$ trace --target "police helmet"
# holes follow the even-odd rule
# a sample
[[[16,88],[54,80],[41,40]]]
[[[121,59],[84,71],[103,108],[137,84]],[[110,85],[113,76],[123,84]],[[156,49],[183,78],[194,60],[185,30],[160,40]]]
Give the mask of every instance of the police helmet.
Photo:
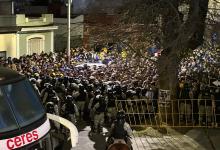
[[[82,79],[82,83],[84,86],[88,86],[89,85],[89,81],[85,79]]]
[[[58,102],[58,98],[56,96],[52,96],[54,97],[51,97],[51,101],[57,104]]]
[[[104,100],[104,96],[100,94],[95,97],[100,101],[103,101]]]
[[[46,103],[46,111],[49,113],[53,113],[54,111],[54,103],[53,102],[50,102]]]
[[[120,85],[116,85],[113,87],[115,94],[121,94],[122,90]]]
[[[126,85],[122,85],[122,87],[121,88],[123,92],[126,92],[127,90],[127,86]]]
[[[69,77],[69,82],[72,83],[74,82],[74,78],[73,77]]]
[[[116,114],[116,119],[119,120],[125,120],[125,112],[123,111],[118,111],[117,116]]]
[[[84,86],[81,84],[77,85],[79,86],[79,91],[84,91]]]
[[[32,84],[36,84],[37,80],[34,78],[30,78],[32,79],[29,79]]]
[[[51,83],[55,85],[56,84],[58,79],[56,78],[52,78]]]
[[[139,95],[141,93],[142,89],[139,87],[138,86],[135,90],[137,95]]]
[[[59,79],[58,77],[58,82],[61,83],[63,83],[63,78],[61,76]]]
[[[101,94],[101,91],[102,90],[98,89],[95,91],[95,95],[97,95]]]
[[[94,86],[92,85],[94,84],[89,84],[87,88],[87,89],[89,92],[93,91]]]
[[[134,94],[133,90],[127,90],[126,95],[128,97],[132,97]]]
[[[71,95],[67,95],[66,98],[66,103],[71,103],[73,101],[73,97]]]
[[[79,90],[79,86],[75,83],[71,83],[70,86],[72,90],[78,91]]]
[[[112,88],[110,86],[108,89],[107,87],[107,92],[108,94],[112,94],[113,92]]]
[[[39,76],[41,76],[37,73],[35,73],[34,76],[35,79],[39,79]]]
[[[52,87],[52,84],[48,83],[45,83],[44,86],[48,89],[52,89],[53,85]]]
[[[48,94],[49,97],[51,98],[56,96],[56,92],[53,90],[51,90]]]
[[[64,82],[68,82],[69,81],[69,77],[67,76],[66,75],[63,79]]]

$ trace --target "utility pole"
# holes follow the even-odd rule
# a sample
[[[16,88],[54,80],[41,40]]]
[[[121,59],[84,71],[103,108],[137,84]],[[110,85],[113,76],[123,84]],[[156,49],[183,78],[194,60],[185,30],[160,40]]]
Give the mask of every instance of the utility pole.
[[[67,40],[67,50],[68,64],[70,64],[70,56],[71,58],[70,53],[70,47],[71,33],[71,8],[72,0],[68,0],[68,4],[66,5],[68,5],[67,12],[67,31],[68,35]]]

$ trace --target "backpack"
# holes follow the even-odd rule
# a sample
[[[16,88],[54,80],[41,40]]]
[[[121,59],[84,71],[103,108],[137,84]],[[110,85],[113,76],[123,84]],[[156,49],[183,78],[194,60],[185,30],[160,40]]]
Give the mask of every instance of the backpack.
[[[105,112],[107,108],[107,104],[104,102],[99,102],[99,106],[96,110],[97,113],[104,113]]]
[[[65,104],[66,109],[65,107],[65,113],[68,114],[75,114],[76,113],[74,108],[75,106],[73,105],[76,105],[72,103],[70,104]]]
[[[127,136],[127,132],[124,128],[124,125],[125,121],[123,120],[118,120],[116,121],[115,122],[115,123],[113,131],[113,137],[116,139],[125,139]]]

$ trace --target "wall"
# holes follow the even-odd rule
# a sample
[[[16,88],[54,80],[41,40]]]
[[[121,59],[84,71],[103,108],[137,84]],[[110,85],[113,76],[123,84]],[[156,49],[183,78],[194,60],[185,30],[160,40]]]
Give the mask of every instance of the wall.
[[[0,15],[8,15],[12,14],[12,2],[9,0],[0,0]]]
[[[48,11],[48,6],[24,6],[23,9],[25,10],[24,13],[27,14],[35,15],[36,14],[46,14]]]
[[[16,25],[19,26],[40,26],[53,24],[53,14],[42,14],[42,16],[41,17],[37,17],[33,18],[27,17],[23,14],[17,14],[16,17]]]
[[[51,35],[52,34],[54,33],[51,31],[47,31],[49,32],[32,33],[25,33],[19,34],[19,42],[20,56],[25,55],[26,55],[27,51],[27,45],[26,41],[28,36],[34,35],[38,36],[36,35],[41,35],[45,36],[45,41],[44,48],[45,52],[49,53],[52,49],[53,51],[51,44],[52,46]]]
[[[55,40],[54,45],[55,43],[55,50],[59,51],[65,49],[67,44],[67,19],[65,18],[54,18],[54,23],[57,27],[58,25],[58,30],[55,30],[55,35],[54,33]],[[83,45],[82,44],[81,40],[82,41],[84,29],[83,20],[84,22],[84,16],[82,15],[79,16],[73,19],[71,19],[71,47],[75,47]]]
[[[0,34],[0,51],[7,51],[7,57],[11,56],[12,57],[16,57],[16,34]]]
[[[53,14],[42,14],[42,16],[41,17],[37,17],[33,18],[27,17],[23,14],[19,14],[15,15],[0,15],[0,26],[38,26],[49,25],[53,24]]]
[[[12,15],[0,15],[0,27],[11,26],[16,26],[16,16]]]

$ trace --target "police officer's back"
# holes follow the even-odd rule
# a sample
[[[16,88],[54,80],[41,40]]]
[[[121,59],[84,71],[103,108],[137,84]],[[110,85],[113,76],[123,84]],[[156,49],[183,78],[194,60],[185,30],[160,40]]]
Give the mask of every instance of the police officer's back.
[[[125,141],[130,148],[131,150],[132,148],[132,144],[130,139],[132,136],[132,131],[130,125],[126,122],[125,118],[125,114],[124,111],[119,111],[117,114],[116,119],[112,125],[111,127],[110,136],[107,142],[108,145],[112,144],[115,141],[112,141],[112,137],[114,139],[121,139],[125,140]]]
[[[129,124],[126,122],[125,117],[125,113],[123,111],[119,111],[117,114],[116,119],[112,125],[111,130],[112,128],[111,135],[112,137],[118,139],[123,139],[127,137],[131,137],[132,135],[132,131]]]

